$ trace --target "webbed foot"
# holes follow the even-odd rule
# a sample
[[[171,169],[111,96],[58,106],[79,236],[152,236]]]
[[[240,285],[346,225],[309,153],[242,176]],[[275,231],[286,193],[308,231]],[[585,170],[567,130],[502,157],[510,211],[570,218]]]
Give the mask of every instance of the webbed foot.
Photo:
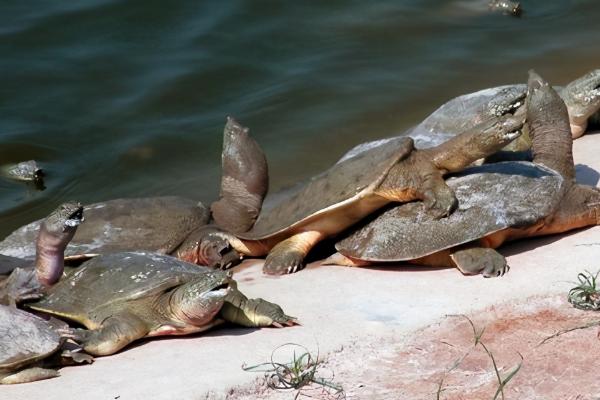
[[[444,183],[437,186],[424,192],[424,204],[430,215],[437,219],[449,216],[458,206],[458,201],[452,190]]]
[[[288,250],[286,251],[277,249],[277,245],[269,254],[266,259],[263,268],[263,273],[270,275],[278,275],[291,274],[299,271],[305,268],[304,258],[305,254],[301,252],[293,250]]]
[[[296,234],[280,242],[272,248],[267,257],[263,268],[263,272],[270,275],[279,275],[295,273],[305,268],[305,258],[310,251],[324,236],[320,231],[304,231]]]
[[[256,326],[266,327],[269,326],[280,328],[291,326],[298,325],[297,318],[289,316],[285,314],[281,307],[276,304],[267,301],[261,298],[247,300],[248,302],[246,306],[248,310],[252,310],[253,321]]]
[[[451,255],[452,259],[462,273],[470,275],[479,274],[481,273],[485,278],[498,277],[502,276],[509,271],[510,268],[507,263],[505,257],[500,254],[495,250],[490,248],[469,248],[471,249],[461,250],[456,252]]]

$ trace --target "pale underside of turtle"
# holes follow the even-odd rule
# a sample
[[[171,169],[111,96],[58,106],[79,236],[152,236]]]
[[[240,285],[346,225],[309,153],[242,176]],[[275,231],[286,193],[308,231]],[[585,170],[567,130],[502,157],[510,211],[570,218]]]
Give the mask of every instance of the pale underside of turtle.
[[[78,322],[90,330],[79,331],[83,339],[81,343],[86,352],[96,355],[110,355],[137,339],[162,335],[180,335],[201,332],[221,323],[225,320],[247,326],[293,326],[295,318],[286,316],[278,306],[261,299],[248,299],[235,289],[235,284],[226,272],[215,270],[182,261],[170,256],[141,252],[125,252],[100,255],[88,261],[64,279],[48,290],[47,296],[39,302],[29,304],[30,308]],[[208,308],[208,319],[190,320],[190,311],[205,310],[202,301],[210,301],[217,298],[218,308]],[[198,288],[209,280],[212,285],[206,291]]]
[[[73,239],[66,248],[65,256],[73,256],[81,254],[114,252],[132,250],[142,250],[169,253],[194,229],[208,222],[209,212],[202,204],[188,199],[172,196],[165,197],[118,199],[87,205],[84,209],[86,222],[79,227]],[[26,259],[34,258],[36,253],[36,237],[42,220],[38,220],[16,230],[0,243],[0,254]]]
[[[560,189],[563,179],[559,174],[547,168],[528,162],[501,162],[467,169],[457,176],[447,179],[448,185],[454,190],[460,205],[452,215],[442,219],[434,219],[425,211],[422,204],[418,202],[399,205],[387,210],[336,244],[336,249],[343,255],[356,259],[373,262],[383,262],[406,261],[422,257],[479,239],[489,234],[511,227],[528,226],[549,215],[558,207],[562,197]]]
[[[372,193],[385,178],[390,169],[400,160],[409,154],[412,148],[405,138],[394,138],[384,146],[373,148],[358,155],[346,163],[338,164],[321,174],[314,177],[309,181],[295,187],[285,192],[285,196],[267,196],[260,214],[256,222],[250,231],[237,234],[241,238],[258,240],[301,229],[310,230],[313,225],[319,225],[327,220],[324,216],[331,215],[341,209],[359,201]],[[327,232],[328,226],[319,226],[319,230]],[[336,233],[336,227],[331,227],[332,233]],[[337,225],[336,221],[331,224]]]
[[[63,340],[57,330],[60,326],[54,325],[30,313],[11,307],[0,305],[0,383],[17,383],[54,377],[59,374],[55,371],[33,366],[38,362],[58,351],[62,344]],[[63,327],[68,326],[64,323]]]

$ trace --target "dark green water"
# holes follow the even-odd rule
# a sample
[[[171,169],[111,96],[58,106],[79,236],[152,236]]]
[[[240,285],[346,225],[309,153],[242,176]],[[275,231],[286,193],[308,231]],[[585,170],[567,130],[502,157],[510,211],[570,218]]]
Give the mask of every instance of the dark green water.
[[[486,0],[460,1],[228,1],[137,1],[81,0],[77,1],[3,0],[0,5],[0,164],[36,158],[47,172],[46,191],[38,192],[21,184],[0,180],[0,239],[23,223],[42,217],[64,200],[73,199],[88,203],[112,198],[174,194],[188,196],[208,202],[218,194],[222,127],[228,113],[247,125],[265,151],[270,163],[271,189],[277,189],[321,171],[356,143],[403,132],[451,97],[488,87],[524,81],[528,68],[535,68],[554,84],[562,84],[600,65],[600,5],[597,0],[521,0],[526,14],[520,19],[485,12]]]

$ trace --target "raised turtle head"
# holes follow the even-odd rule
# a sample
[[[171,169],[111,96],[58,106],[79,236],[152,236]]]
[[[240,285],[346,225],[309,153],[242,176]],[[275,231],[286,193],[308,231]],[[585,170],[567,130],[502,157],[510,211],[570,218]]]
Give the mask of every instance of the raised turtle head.
[[[62,275],[64,264],[63,265],[64,250],[73,237],[80,223],[84,221],[83,214],[83,208],[81,204],[76,202],[68,202],[61,205],[48,216],[41,224],[36,246],[37,250],[36,259],[36,274],[40,283],[45,286],[49,286],[55,283]]]
[[[525,117],[524,113],[518,113],[514,115],[507,114],[497,118],[491,118],[468,131],[451,139],[432,149],[433,153],[433,160],[436,166],[449,172],[457,172],[479,159],[485,158],[499,150],[521,135],[521,129],[524,123]]]
[[[562,96],[568,109],[573,139],[583,135],[587,126],[588,119],[600,109],[600,68],[590,72],[570,83],[563,89]]]
[[[522,90],[517,90],[513,87],[507,87],[499,92],[493,97],[488,106],[488,112],[490,116],[499,117],[510,114],[514,114],[525,105],[526,91]]]
[[[65,237],[74,234],[78,225],[84,221],[83,214],[83,208],[81,204],[77,202],[67,202],[62,204],[49,215],[42,223],[42,228],[48,233],[57,236]]]
[[[196,326],[201,326],[209,324],[220,310],[224,303],[226,297],[230,292],[233,281],[230,274],[222,271],[212,271],[200,275],[187,283],[177,288],[172,294],[169,303],[172,314],[183,322]]]

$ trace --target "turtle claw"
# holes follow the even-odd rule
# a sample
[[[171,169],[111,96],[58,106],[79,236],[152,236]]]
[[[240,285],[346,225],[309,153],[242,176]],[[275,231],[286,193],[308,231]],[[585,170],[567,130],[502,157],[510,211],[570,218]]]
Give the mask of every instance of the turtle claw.
[[[443,188],[449,190],[439,190],[435,192],[431,190],[424,192],[424,203],[428,212],[433,218],[438,219],[449,216],[458,206],[458,201],[455,195],[448,187]]]
[[[65,334],[60,336],[70,339],[71,339],[79,344],[81,344],[85,343],[89,339],[91,335],[91,331],[86,329],[76,328],[72,328],[68,329],[65,329]]]
[[[480,273],[486,278],[501,277],[510,270],[505,258],[495,250],[490,248],[470,248],[463,250],[457,251],[450,256],[459,269],[465,274],[471,275]]]
[[[486,278],[500,277],[507,273],[510,269],[510,266],[507,264],[505,264],[504,267],[497,268],[493,268],[489,266],[485,269],[482,272],[483,277]]]
[[[263,273],[270,275],[282,275],[295,273],[305,268],[304,257],[303,253],[296,251],[272,251],[267,257],[263,269]]]
[[[296,325],[300,325],[297,321],[297,319],[293,317],[290,317],[286,315],[285,317],[289,319],[288,320],[284,322],[280,322],[276,321],[272,322],[271,326],[273,327],[280,328],[291,327]]]

